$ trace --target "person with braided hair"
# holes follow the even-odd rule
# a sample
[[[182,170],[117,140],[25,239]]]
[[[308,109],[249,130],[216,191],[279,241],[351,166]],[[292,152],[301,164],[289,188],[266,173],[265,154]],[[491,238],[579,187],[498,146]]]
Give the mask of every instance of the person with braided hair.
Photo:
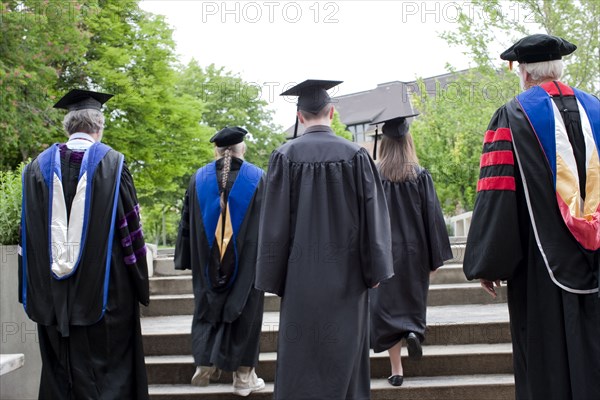
[[[254,288],[254,282],[256,265],[259,213],[262,195],[263,170],[243,160],[246,147],[243,137],[249,132],[239,127],[226,127],[215,134],[210,140],[215,146],[216,160],[199,169],[192,177],[185,196],[175,251],[175,268],[179,270],[192,269],[195,308],[192,326],[192,348],[196,369],[191,381],[192,385],[207,386],[209,382],[219,380],[221,370],[233,372],[233,393],[242,396],[246,396],[265,387],[264,381],[257,377],[254,368],[258,362],[259,344],[263,313],[264,293]]]

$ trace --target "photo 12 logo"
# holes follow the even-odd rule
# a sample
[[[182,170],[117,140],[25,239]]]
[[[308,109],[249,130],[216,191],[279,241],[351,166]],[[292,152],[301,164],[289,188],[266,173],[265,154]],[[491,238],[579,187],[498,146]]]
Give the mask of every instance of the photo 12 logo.
[[[309,21],[313,23],[339,23],[338,16],[340,8],[338,2],[328,2],[288,1],[284,2],[274,1],[257,2],[251,1],[204,1],[202,4],[202,23],[216,22],[221,23],[233,22],[238,23],[256,23],[263,22],[274,23],[278,22],[295,23],[302,21]]]

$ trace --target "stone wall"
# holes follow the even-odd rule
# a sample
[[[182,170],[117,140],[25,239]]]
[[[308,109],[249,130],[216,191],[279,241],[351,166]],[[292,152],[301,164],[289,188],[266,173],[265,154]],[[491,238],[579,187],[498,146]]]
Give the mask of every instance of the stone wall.
[[[23,353],[25,357],[23,367],[0,377],[0,398],[4,400],[20,400],[37,399],[41,370],[41,363],[36,324],[27,317],[22,306],[18,301],[18,267],[17,246],[0,246],[0,353],[6,354]]]

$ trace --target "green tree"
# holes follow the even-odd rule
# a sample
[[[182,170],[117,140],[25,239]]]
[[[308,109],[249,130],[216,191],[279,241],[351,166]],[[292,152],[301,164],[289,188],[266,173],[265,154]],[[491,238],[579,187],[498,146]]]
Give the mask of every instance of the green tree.
[[[520,92],[517,75],[508,71],[506,62],[501,61],[498,53],[525,35],[542,31],[568,39],[578,45],[578,51],[565,59],[566,68],[563,80],[572,85],[597,93],[600,89],[599,39],[597,17],[600,10],[600,3],[595,0],[567,1],[531,0],[518,0],[511,2],[496,0],[474,0],[464,7],[457,20],[456,28],[441,35],[451,44],[463,48],[475,65],[469,72],[456,74],[453,82],[428,93],[423,85],[414,99],[416,106],[422,113],[411,128],[421,163],[431,171],[445,213],[453,214],[473,209],[483,135],[495,110]]]
[[[336,135],[346,139],[352,141],[352,133],[348,130],[346,125],[342,122],[337,111],[335,111],[334,114],[331,126],[332,129]]]
[[[139,9],[136,1],[102,0],[98,12],[90,15],[86,22],[87,28],[92,34],[90,49],[86,55],[87,62],[83,67],[81,76],[107,91],[117,95],[107,105],[108,120],[105,134],[106,142],[126,155],[130,169],[134,175],[142,203],[169,206],[175,203],[182,195],[182,188],[194,167],[210,158],[210,148],[207,143],[210,130],[200,124],[203,107],[202,102],[176,90],[177,74],[175,67],[177,61],[171,31],[161,16],[156,16]]]
[[[495,69],[504,63],[499,59],[498,49],[491,48],[493,44],[499,43],[503,46],[500,51],[507,48],[523,36],[534,33],[544,32],[548,34],[562,37],[576,44],[578,48],[576,52],[564,60],[566,65],[563,80],[569,84],[596,94],[600,93],[600,37],[598,19],[600,12],[600,2],[596,0],[516,0],[509,2],[498,0],[475,0],[457,17],[457,28],[442,35],[450,44],[466,48],[466,52],[480,68]]]
[[[51,108],[59,88],[59,82],[68,75],[69,67],[73,64],[82,63],[85,49],[89,41],[89,35],[80,24],[82,20],[82,1],[56,2],[46,2],[37,0],[3,1],[0,6],[0,170],[15,169],[20,162],[36,155],[50,143],[64,137],[60,124],[60,114]]]
[[[196,60],[192,60],[181,72],[176,87],[177,92],[185,94],[202,102],[204,106],[201,119],[202,123],[211,128],[215,132],[226,126],[239,126],[248,130],[251,136],[246,140],[248,148],[246,158],[251,162],[263,168],[267,168],[270,153],[285,140],[280,128],[272,123],[272,111],[267,109],[267,102],[262,98],[262,91],[260,87],[245,81],[237,75],[218,67],[212,64],[205,68],[201,67]]]
[[[465,73],[456,74],[454,82],[444,85],[438,84],[434,92],[428,94],[422,80],[420,84],[420,94],[413,97],[415,107],[422,113],[412,125],[411,129],[420,163],[429,170],[433,177],[444,213],[452,215],[472,209],[479,172],[479,159],[484,133],[490,118],[495,110],[518,92],[518,83],[516,75],[512,74],[504,79],[498,79],[498,75],[487,76],[475,69]]]

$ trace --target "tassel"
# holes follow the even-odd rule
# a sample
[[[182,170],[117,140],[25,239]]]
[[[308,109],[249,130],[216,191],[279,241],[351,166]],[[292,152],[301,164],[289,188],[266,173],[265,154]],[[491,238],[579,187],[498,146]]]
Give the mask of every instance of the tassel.
[[[377,149],[378,131],[378,125],[376,125],[375,137],[374,142],[373,159],[374,160],[378,159],[377,158]]]

